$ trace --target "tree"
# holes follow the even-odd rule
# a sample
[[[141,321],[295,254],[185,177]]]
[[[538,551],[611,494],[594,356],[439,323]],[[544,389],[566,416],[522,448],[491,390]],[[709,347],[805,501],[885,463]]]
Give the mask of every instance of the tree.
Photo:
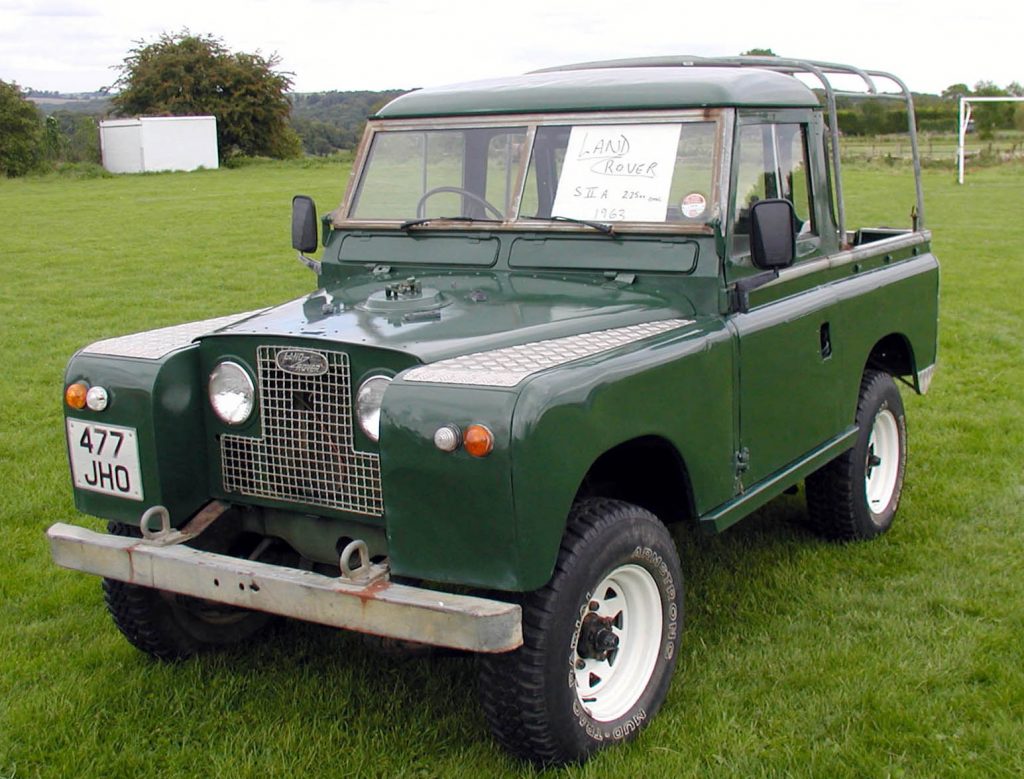
[[[741,53],[741,56],[750,56],[773,57],[779,56],[770,48],[754,48]]]
[[[118,68],[120,74],[114,86],[120,91],[111,99],[115,110],[119,115],[212,115],[216,117],[219,151],[222,160],[237,154],[286,158],[302,154],[299,139],[288,123],[291,106],[286,93],[292,84],[289,74],[275,70],[280,63],[279,56],[230,52],[219,38],[208,35],[194,35],[186,29],[174,34],[163,33],[154,43],[139,41]]]
[[[8,177],[14,177],[24,175],[39,165],[42,124],[35,106],[23,96],[21,89],[14,83],[8,83],[0,80],[0,173]]]
[[[969,96],[971,95],[971,90],[965,83],[956,83],[949,86],[941,92],[941,97],[944,99],[958,101],[960,97]]]
[[[101,155],[97,122],[93,116],[73,113],[67,110],[58,110],[47,116],[45,120],[43,140],[43,148],[46,158],[53,162],[64,162],[77,163],[84,162],[97,164],[101,163]]]
[[[1015,106],[1011,103],[978,103],[973,110],[975,125],[979,131],[979,137],[983,139],[991,139],[996,129],[1007,127],[1012,127]],[[1007,91],[999,87],[993,81],[983,80],[975,84],[973,92],[974,96],[984,96],[999,97],[1008,95]]]

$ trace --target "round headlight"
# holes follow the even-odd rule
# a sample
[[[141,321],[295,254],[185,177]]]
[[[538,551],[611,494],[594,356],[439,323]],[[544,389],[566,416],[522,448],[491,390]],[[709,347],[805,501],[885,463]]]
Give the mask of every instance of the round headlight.
[[[379,441],[380,427],[380,412],[384,394],[391,380],[388,376],[374,376],[363,382],[358,391],[356,399],[356,412],[359,424],[361,428],[368,438],[375,442]]]
[[[248,373],[240,364],[226,360],[217,365],[211,373],[209,383],[209,399],[214,412],[224,422],[231,425],[239,425],[249,419],[254,407],[255,391],[253,382]]]

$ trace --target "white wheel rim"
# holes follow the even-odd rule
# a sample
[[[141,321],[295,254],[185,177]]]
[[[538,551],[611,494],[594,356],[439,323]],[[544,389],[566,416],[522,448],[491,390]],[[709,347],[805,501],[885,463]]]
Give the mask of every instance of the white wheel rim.
[[[897,485],[900,465],[900,434],[898,422],[894,414],[889,409],[883,409],[875,417],[868,441],[865,472],[865,489],[869,510],[876,515],[882,514],[889,505]]]
[[[631,563],[614,569],[596,586],[585,616],[593,614],[607,622],[618,641],[618,647],[605,659],[582,657],[575,651],[573,657],[577,697],[584,708],[595,721],[608,722],[620,718],[632,708],[646,689],[657,663],[662,637],[662,601],[656,581],[645,568]]]

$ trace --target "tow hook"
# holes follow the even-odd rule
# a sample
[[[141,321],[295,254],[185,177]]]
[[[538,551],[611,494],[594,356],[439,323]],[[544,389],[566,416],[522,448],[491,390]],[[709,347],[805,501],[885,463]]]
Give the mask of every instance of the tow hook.
[[[372,563],[366,542],[358,539],[350,542],[345,546],[340,555],[339,562],[342,580],[355,583],[366,585],[388,577],[389,567],[385,565]]]
[[[141,517],[139,526],[143,542],[155,546],[170,546],[183,543],[196,537],[204,531],[217,519],[230,509],[230,505],[216,500],[210,502],[202,509],[183,527],[179,530],[172,528],[168,509],[162,505],[155,505],[146,510]],[[155,518],[159,519],[160,526],[158,530],[152,530],[152,520]]]

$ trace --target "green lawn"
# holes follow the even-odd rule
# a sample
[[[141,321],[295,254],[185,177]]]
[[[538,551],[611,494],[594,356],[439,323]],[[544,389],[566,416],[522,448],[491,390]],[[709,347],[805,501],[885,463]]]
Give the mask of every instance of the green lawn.
[[[449,655],[405,662],[377,657],[353,636],[301,624],[284,624],[258,644],[169,666],[153,662],[125,643],[103,609],[98,580],[50,564],[43,532],[56,519],[102,524],[76,516],[72,506],[61,420],[62,369],[73,350],[98,338],[267,305],[308,291],[314,281],[289,250],[290,195],[314,195],[323,211],[337,204],[349,171],[345,165],[283,163],[207,172],[92,179],[1,180],[0,407],[0,779],[34,777],[531,776],[492,743],[475,701],[473,658]],[[717,538],[683,528],[678,534],[687,584],[687,626],[677,675],[665,709],[638,741],[551,776],[591,777],[780,776],[1021,776],[1024,772],[1024,415],[1024,218],[1024,167],[1004,166],[970,172],[962,188],[948,169],[925,172],[927,214],[943,269],[940,371],[927,398],[906,397],[911,440],[909,473],[903,506],[891,534],[874,543],[842,547],[822,542],[802,528],[803,497],[785,498]],[[888,220],[887,206],[906,215],[911,202],[904,177],[890,168],[852,168],[845,182],[853,222]]]
[[[870,160],[902,159],[908,161],[911,157],[911,145],[906,132],[890,135],[866,136],[847,135],[842,138],[841,149],[843,160],[853,162]],[[1001,130],[994,133],[992,138],[982,138],[980,133],[969,133],[965,139],[966,158],[969,162],[981,159],[993,161],[1002,158],[1014,157],[1018,159],[1024,156],[1024,132],[1017,130]],[[943,163],[954,166],[957,159],[958,133],[934,133],[924,132],[919,134],[918,141],[920,154],[926,164]]]

